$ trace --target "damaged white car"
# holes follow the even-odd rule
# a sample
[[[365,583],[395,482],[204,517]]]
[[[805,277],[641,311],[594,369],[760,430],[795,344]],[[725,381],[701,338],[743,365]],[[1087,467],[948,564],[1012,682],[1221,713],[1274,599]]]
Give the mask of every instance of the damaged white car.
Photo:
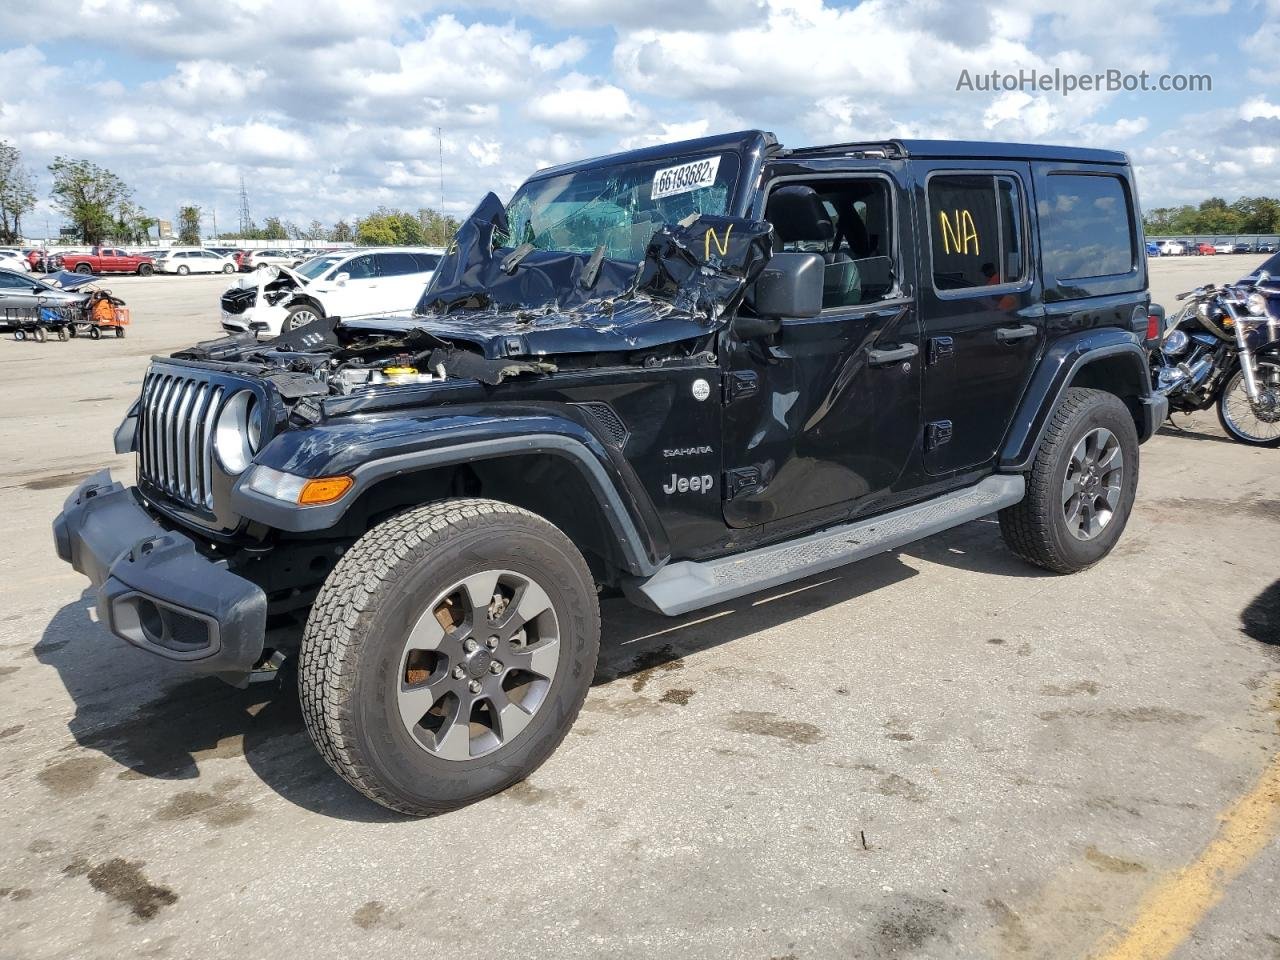
[[[221,297],[221,319],[223,328],[232,333],[251,332],[265,338],[298,329],[323,317],[355,318],[409,315],[417,304],[444,251],[431,248],[379,248],[375,250],[349,250],[316,256],[291,269],[283,266],[264,269],[238,279]]]

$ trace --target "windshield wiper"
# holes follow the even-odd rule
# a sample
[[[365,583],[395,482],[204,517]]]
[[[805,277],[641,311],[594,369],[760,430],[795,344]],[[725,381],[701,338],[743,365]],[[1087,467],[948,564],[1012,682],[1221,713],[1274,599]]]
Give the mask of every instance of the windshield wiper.
[[[584,267],[579,280],[580,287],[585,290],[589,290],[594,286],[599,275],[606,248],[604,244],[600,244],[595,249]]]
[[[502,260],[501,267],[502,271],[509,275],[513,274],[521,261],[531,252],[536,248],[533,243],[522,243],[522,244],[506,257]]]

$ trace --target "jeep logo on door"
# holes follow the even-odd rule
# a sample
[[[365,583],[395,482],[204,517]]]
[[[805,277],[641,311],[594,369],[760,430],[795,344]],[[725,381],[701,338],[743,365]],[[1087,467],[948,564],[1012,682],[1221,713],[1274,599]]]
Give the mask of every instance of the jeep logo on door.
[[[698,476],[683,477],[672,473],[670,480],[662,487],[664,494],[684,493],[688,492],[697,493],[707,493],[712,489],[714,482],[712,475],[705,474]]]

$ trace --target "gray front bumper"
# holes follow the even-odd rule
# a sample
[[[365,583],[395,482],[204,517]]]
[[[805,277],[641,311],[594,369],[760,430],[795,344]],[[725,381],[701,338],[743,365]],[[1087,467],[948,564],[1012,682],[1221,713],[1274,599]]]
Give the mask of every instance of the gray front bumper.
[[[228,571],[224,564],[201,555],[191,538],[164,527],[142,507],[133,490],[111,480],[109,471],[103,471],[85,480],[67,500],[52,527],[58,556],[90,579],[96,591],[99,618],[115,635],[140,648],[203,673],[219,674],[232,681],[248,674],[263,652],[268,599],[259,586]]]

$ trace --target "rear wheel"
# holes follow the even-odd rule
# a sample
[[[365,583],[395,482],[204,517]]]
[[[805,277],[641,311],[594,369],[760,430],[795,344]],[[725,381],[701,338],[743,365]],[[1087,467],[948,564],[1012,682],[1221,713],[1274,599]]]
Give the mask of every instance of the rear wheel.
[[[27,339],[27,334],[25,330],[19,328],[14,331],[14,339],[17,341],[23,341]]]
[[[1135,424],[1123,402],[1112,394],[1099,390],[1071,388],[1057,407],[1027,477],[1027,492],[1022,502],[999,512],[1001,533],[1011,550],[1026,561],[1057,573],[1072,573],[1088,568],[1108,554],[1122,534],[1134,502],[1138,476],[1138,439]]]
[[[1256,377],[1259,394],[1257,402],[1251,401],[1245,391],[1242,371],[1238,370],[1231,376],[1219,395],[1216,407],[1220,423],[1227,434],[1233,439],[1246,444],[1263,447],[1280,446],[1280,364],[1269,360],[1256,361]]]
[[[92,324],[89,328],[89,335],[91,339],[96,340],[100,339],[102,335],[101,330],[98,326]]]
[[[35,328],[33,336],[37,342],[45,342],[47,338],[47,333],[44,327],[39,326]]]
[[[115,334],[117,338],[124,338],[126,334],[125,327],[115,327]]]
[[[60,327],[57,332],[57,338],[61,341],[66,342],[69,338],[68,328],[64,327]]]
[[[187,276],[190,272],[189,266],[183,265],[179,265],[176,269],[176,273],[181,276]]]
[[[593,677],[599,645],[599,611],[592,577],[580,553],[558,528],[530,512],[492,500],[458,499],[415,508],[372,529],[341,558],[319,593],[307,623],[300,655],[300,691],[308,733],[329,764],[353,786],[378,803],[410,815],[426,815],[460,807],[493,794],[528,776],[552,753],[574,721]]]
[[[74,272],[84,275],[88,275],[92,274],[92,267],[87,263],[80,263],[76,265]]]

